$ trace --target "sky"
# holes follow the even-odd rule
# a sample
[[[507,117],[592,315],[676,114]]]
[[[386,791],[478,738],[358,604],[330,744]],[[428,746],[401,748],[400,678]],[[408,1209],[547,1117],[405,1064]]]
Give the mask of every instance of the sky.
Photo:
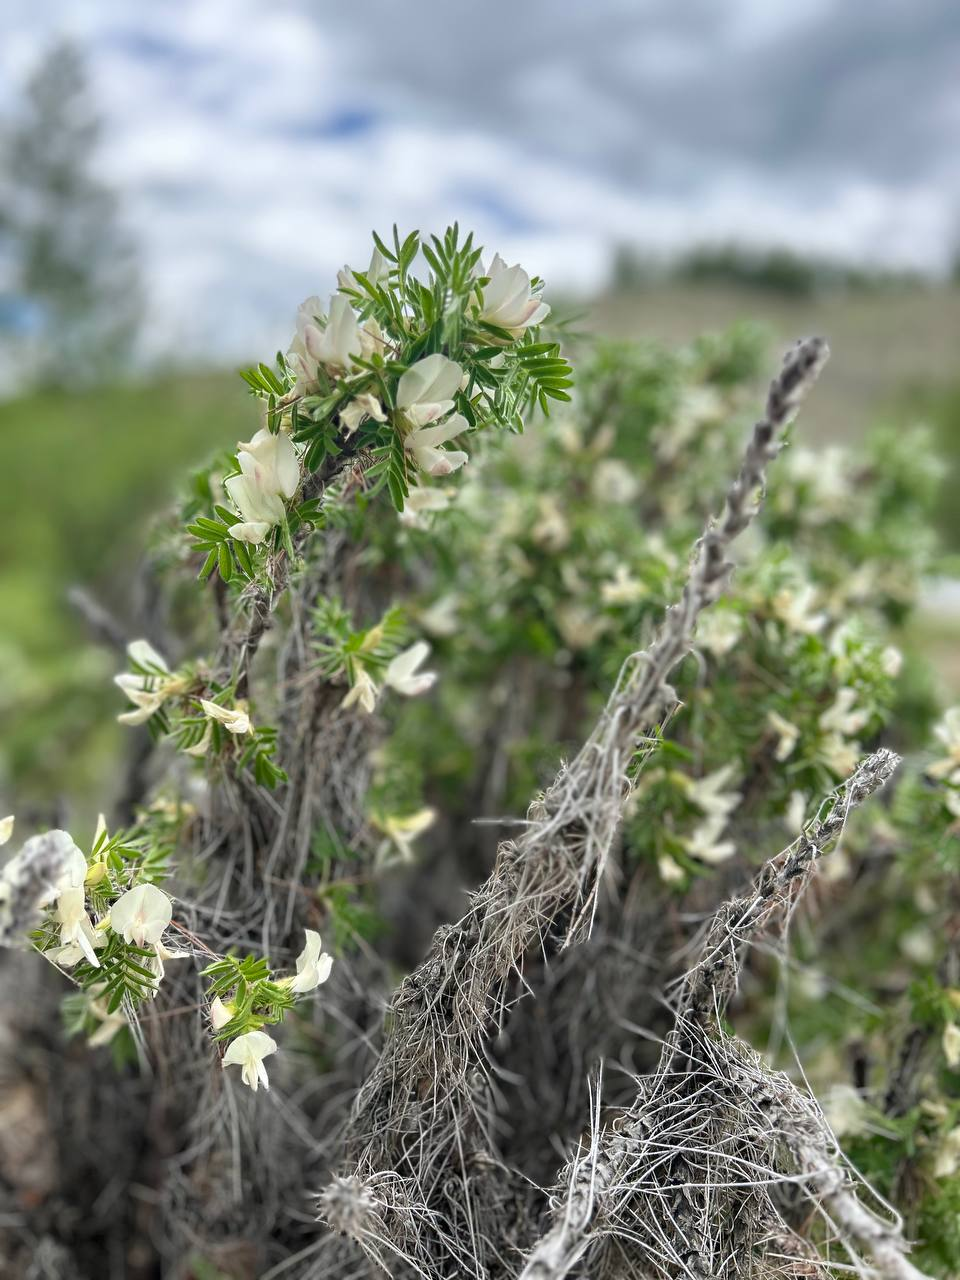
[[[101,170],[118,189],[141,253],[149,302],[147,341],[150,350],[242,360],[286,345],[297,303],[306,295],[330,291],[338,266],[367,264],[370,228],[439,231],[453,219],[477,231],[480,241],[561,289],[586,294],[606,284],[618,245],[666,254],[696,243],[736,240],[934,271],[944,268],[960,235],[960,7],[955,0],[490,0],[171,0],[149,5],[120,0],[5,0],[0,60],[0,115],[14,111],[18,87],[51,41],[66,35],[83,44],[106,127]]]

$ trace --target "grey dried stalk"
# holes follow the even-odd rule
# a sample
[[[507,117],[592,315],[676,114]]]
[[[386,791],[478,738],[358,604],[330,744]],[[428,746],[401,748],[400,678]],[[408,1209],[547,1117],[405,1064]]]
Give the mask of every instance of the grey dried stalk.
[[[816,861],[841,836],[848,814],[886,783],[899,763],[896,754],[882,749],[865,759],[847,782],[830,795],[796,842],[765,864],[750,894],[722,905],[709,924],[700,960],[680,982],[676,1025],[665,1043],[657,1073],[638,1083],[638,1102],[602,1133],[596,1132],[589,1153],[571,1160],[561,1175],[551,1227],[530,1253],[520,1280],[562,1280],[598,1245],[621,1238],[634,1240],[650,1262],[645,1274],[660,1276],[750,1275],[765,1251],[780,1258],[793,1233],[777,1212],[768,1191],[779,1182],[794,1181],[848,1251],[861,1274],[870,1274],[854,1250],[863,1248],[873,1261],[873,1274],[886,1280],[924,1280],[908,1259],[900,1225],[867,1209],[817,1106],[784,1075],[770,1071],[745,1045],[724,1035],[719,1022],[737,985],[747,945],[761,936],[775,917],[787,918],[807,885]],[[801,1248],[794,1274],[824,1274]],[[784,1170],[782,1152],[790,1153],[792,1168]],[[605,1275],[602,1260],[589,1274]],[[618,1274],[636,1274],[621,1262]],[[742,1249],[745,1229],[752,1247]]]
[[[698,617],[723,591],[733,567],[727,557],[731,545],[758,513],[768,466],[781,448],[781,434],[828,358],[826,342],[815,337],[794,346],[768,393],[765,417],[756,424],[720,517],[709,522],[695,547],[692,566],[680,600],[669,609],[651,647],[629,658],[593,733],[576,756],[528,811],[526,829],[518,840],[501,843],[493,873],[473,896],[469,912],[456,924],[439,929],[425,960],[399,987],[388,1011],[385,1043],[378,1062],[360,1092],[352,1122],[351,1145],[361,1183],[405,1162],[404,1149],[419,1143],[423,1162],[443,1164],[436,1135],[450,1116],[476,1115],[470,1088],[471,1073],[483,1071],[483,1038],[504,1009],[508,984],[521,970],[525,954],[565,918],[568,940],[588,933],[599,879],[619,825],[639,754],[677,702],[667,678],[690,649]]]
[[[60,830],[53,830],[28,839],[17,854],[4,866],[0,880],[0,947],[22,946],[27,935],[36,925],[41,907],[53,899],[58,884],[66,869],[68,857],[75,846],[69,834]]]

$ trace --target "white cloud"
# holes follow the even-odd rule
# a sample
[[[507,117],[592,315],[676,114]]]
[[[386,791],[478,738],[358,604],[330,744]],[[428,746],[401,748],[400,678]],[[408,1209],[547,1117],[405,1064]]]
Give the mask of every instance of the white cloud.
[[[0,68],[6,86],[21,78],[55,33],[74,34],[88,49],[95,88],[109,126],[103,168],[124,193],[131,222],[142,245],[154,351],[178,347],[236,360],[284,345],[301,296],[328,292],[342,262],[365,263],[372,227],[438,230],[455,218],[476,229],[481,240],[564,288],[588,291],[604,281],[614,248],[625,241],[663,251],[704,239],[745,239],[927,267],[940,266],[952,233],[960,186],[947,151],[901,179],[852,157],[846,166],[811,144],[790,160],[793,134],[774,135],[754,96],[738,91],[738,58],[768,61],[779,37],[781,58],[807,44],[814,62],[821,53],[818,22],[831,16],[828,0],[798,6],[735,0],[722,27],[708,5],[681,11],[652,0],[639,6],[608,0],[541,31],[545,0],[518,9],[499,0],[472,34],[448,4],[425,3],[418,16],[432,32],[428,56],[417,24],[384,0],[354,0],[317,11],[297,0],[173,0],[148,8],[111,0],[92,5],[12,0]],[[960,97],[938,92],[918,118],[955,126]],[[702,81],[706,114],[682,117],[675,103]],[[817,86],[805,85],[811,121],[799,120],[800,143],[817,128]],[[836,97],[846,125],[855,108],[842,84]],[[514,47],[502,32],[508,12],[519,29]]]

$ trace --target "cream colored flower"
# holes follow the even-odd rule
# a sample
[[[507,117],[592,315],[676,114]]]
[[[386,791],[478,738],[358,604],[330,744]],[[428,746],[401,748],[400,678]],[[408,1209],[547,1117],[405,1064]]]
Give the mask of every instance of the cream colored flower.
[[[344,434],[347,438],[355,432],[363,421],[369,418],[380,423],[387,421],[387,416],[379,400],[373,395],[369,393],[363,393],[353,398],[339,414],[339,420],[344,430]]]
[[[235,1012],[233,1004],[225,1004],[218,995],[211,1003],[209,1011],[210,1020],[215,1030],[220,1030],[229,1023]]]
[[[591,479],[591,491],[598,502],[611,502],[617,504],[626,504],[634,500],[639,492],[639,483],[635,475],[625,463],[616,459],[603,459],[596,464]]]
[[[813,604],[816,597],[816,589],[810,584],[804,584],[795,589],[785,588],[776,594],[772,602],[775,615],[787,626],[788,630],[801,634],[815,634],[821,630],[826,620],[825,612],[813,612]]]
[[[241,521],[229,527],[229,533],[236,539],[256,545],[263,541],[270,529],[283,521],[285,514],[284,499],[291,499],[299,486],[300,466],[295,447],[287,434],[272,432],[265,428],[257,432],[249,442],[241,442],[238,446],[237,459],[241,474],[229,477],[224,483],[225,490],[242,517]]]
[[[183,950],[169,950],[162,941],[158,941],[154,948],[154,955],[145,961],[145,966],[152,971],[155,976],[155,982],[152,996],[155,997],[164,978],[166,963],[170,961],[189,958],[191,952]]]
[[[463,374],[461,366],[439,353],[421,359],[407,369],[401,377],[397,389],[397,407],[413,427],[418,428],[437,421],[453,409],[455,395],[460,386]]]
[[[11,839],[13,832],[15,823],[15,819],[14,815],[9,815],[0,821],[0,846],[4,845]]]
[[[736,764],[728,764],[715,771],[696,780],[687,779],[686,790],[689,799],[695,804],[709,817],[726,819],[736,808],[742,798],[740,792],[723,790],[736,774]]]
[[[449,508],[451,504],[451,491],[435,486],[416,485],[411,488],[404,505],[404,509],[399,515],[399,522],[408,527],[419,528],[427,527],[426,516]]]
[[[847,686],[838,690],[833,704],[819,717],[819,725],[824,732],[836,732],[848,737],[859,732],[869,720],[869,713],[855,707],[857,692]]]
[[[628,566],[624,564],[618,564],[615,569],[613,578],[601,585],[601,598],[604,604],[611,605],[622,605],[635,603],[643,599],[647,594],[647,589],[644,583],[632,576]]]
[[[929,776],[939,780],[946,780],[960,785],[960,705],[948,709],[941,720],[934,728],[934,735],[946,751],[946,755],[928,766],[926,771]]]
[[[357,318],[347,297],[337,293],[330,301],[329,319],[321,330],[316,324],[307,325],[303,335],[307,353],[310,358],[333,374],[343,374],[353,368],[353,358],[361,353],[361,337]]]
[[[549,314],[550,308],[533,292],[529,275],[518,265],[509,268],[497,253],[485,274],[489,281],[483,288],[482,302],[477,318],[517,335],[527,328],[542,323]]]
[[[938,1178],[952,1178],[960,1169],[960,1126],[957,1126],[947,1133],[937,1151],[933,1169],[934,1176]]]
[[[683,843],[687,852],[701,861],[710,864],[716,864],[731,858],[736,853],[736,844],[731,840],[719,840],[727,823],[724,816],[710,816],[700,823]]]
[[[377,823],[388,838],[388,843],[381,847],[378,856],[382,864],[396,860],[407,864],[414,860],[413,841],[432,825],[435,820],[436,814],[432,808],[425,808],[412,814],[404,816],[391,815]],[[390,858],[391,846],[395,856]]]
[[[201,699],[200,704],[207,717],[220,723],[233,735],[242,735],[250,733],[252,729],[250,718],[245,706],[240,704],[232,708],[224,707],[209,700]]]
[[[378,248],[374,247],[369,266],[364,274],[371,285],[377,285],[388,276],[390,268],[389,264]],[[364,292],[361,288],[352,269],[345,265],[337,274],[338,285],[343,289],[350,289],[357,292]]]
[[[222,1060],[222,1067],[240,1065],[242,1081],[256,1092],[260,1083],[269,1090],[269,1083],[264,1061],[266,1057],[276,1052],[278,1047],[273,1038],[261,1031],[250,1031],[231,1041]]]
[[[562,511],[556,498],[551,494],[543,494],[538,499],[538,517],[531,530],[531,537],[536,544],[550,551],[560,551],[569,543],[571,535],[569,523]]]
[[[581,650],[588,649],[610,625],[610,618],[599,613],[583,605],[573,602],[566,602],[555,609],[555,622],[565,644],[572,650]]]
[[[867,1128],[868,1107],[860,1094],[852,1085],[840,1083],[832,1086],[825,1098],[823,1108],[825,1116],[835,1136],[839,1138],[856,1136],[863,1133]]]
[[[387,668],[384,678],[384,685],[405,696],[416,696],[428,690],[436,682],[437,676],[435,672],[419,672],[419,668],[429,654],[430,648],[426,642],[419,641],[393,658]]]
[[[952,1070],[960,1066],[960,1027],[955,1023],[949,1023],[944,1030],[942,1040],[943,1052],[948,1065]]]
[[[127,1018],[118,1010],[112,1013],[108,1012],[108,1002],[103,996],[105,984],[100,983],[88,989],[88,1010],[99,1021],[99,1026],[88,1038],[87,1043],[89,1047],[97,1047],[110,1043],[118,1032],[127,1025]]]
[[[695,636],[698,645],[716,657],[720,657],[732,650],[741,637],[743,626],[741,616],[733,610],[715,606],[704,613],[697,624]]]
[[[323,983],[329,978],[333,963],[333,956],[322,953],[322,943],[320,933],[307,929],[305,933],[305,945],[296,961],[296,976],[286,980],[289,991],[300,994],[311,991]]]
[[[851,774],[856,766],[859,752],[859,744],[847,740],[839,734],[829,734],[822,741],[819,748],[819,756],[835,776],[841,777]]]
[[[778,741],[774,754],[777,761],[782,762],[789,758],[795,748],[800,737],[800,731],[798,727],[774,710],[769,710],[767,720],[770,727],[778,736]]]
[[[661,880],[666,884],[673,884],[685,882],[686,874],[682,867],[670,855],[663,855],[658,858],[658,870]]]
[[[416,428],[404,437],[404,448],[411,454],[416,465],[427,474],[438,477],[446,476],[459,469],[468,461],[468,454],[461,450],[446,450],[439,447],[468,430],[468,423],[462,415],[455,414],[443,422],[435,425]]]
[[[64,888],[57,898],[56,918],[60,926],[60,950],[54,957],[56,963],[66,966],[74,964],[82,957],[95,968],[101,967],[94,950],[106,944],[103,936],[97,934],[86,910],[84,888],[80,886]]]
[[[172,916],[172,903],[168,895],[153,884],[145,883],[126,891],[113,905],[110,912],[110,927],[124,938],[126,942],[142,947],[150,946],[156,948],[166,927],[170,924]]]
[[[141,669],[134,672],[122,672],[114,677],[114,682],[125,694],[136,710],[121,713],[117,718],[120,723],[135,725],[143,723],[159,710],[167,699],[182,692],[188,683],[184,677],[170,674],[167,662],[145,639],[139,639],[128,644],[127,651],[132,664]]]
[[[370,715],[375,709],[379,691],[374,681],[365,668],[358,665],[353,684],[340,704],[342,708],[346,709],[356,704]]]

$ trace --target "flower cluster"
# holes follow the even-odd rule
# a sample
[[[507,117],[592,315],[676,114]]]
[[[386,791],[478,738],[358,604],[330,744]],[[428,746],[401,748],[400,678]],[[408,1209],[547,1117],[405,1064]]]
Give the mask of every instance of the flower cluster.
[[[212,978],[209,1018],[217,1040],[226,1046],[220,1062],[223,1068],[233,1065],[241,1067],[241,1079],[255,1092],[261,1084],[270,1088],[264,1060],[279,1049],[275,1040],[261,1028],[280,1021],[297,1000],[326,982],[332,970],[333,957],[323,952],[320,934],[307,928],[303,949],[297,958],[295,974],[287,976],[273,976],[265,960],[249,956],[243,959],[228,956],[216,961],[203,971]]]
[[[52,963],[72,975],[78,986],[86,993],[88,1011],[100,1024],[95,1044],[107,1042],[143,1000],[155,997],[164,976],[166,962],[188,954],[166,946],[165,937],[172,921],[172,899],[146,876],[155,868],[148,865],[143,846],[126,834],[109,836],[102,816],[98,823],[89,854],[85,854],[66,831],[56,830],[32,837],[4,868],[3,879],[9,883],[52,848],[57,852],[57,871],[35,897],[34,909],[42,913],[33,923],[33,941]],[[7,838],[12,828],[12,819],[3,823]],[[112,1031],[108,1037],[105,1028],[108,1019]]]
[[[249,441],[238,444],[233,473],[211,482],[211,497],[221,488],[229,506],[215,505],[213,514],[197,512],[188,525],[196,549],[205,554],[201,577],[218,570],[224,580],[268,578],[275,569],[260,551],[296,556],[298,531],[323,521],[338,487],[331,480],[352,478],[370,492],[386,489],[398,510],[432,504],[423,482],[452,475],[469,461],[465,447],[449,447],[491,426],[522,430],[524,407],[569,399],[570,371],[556,344],[536,340],[551,308],[540,299],[540,283],[495,255],[486,269],[470,237],[462,244],[456,227],[428,243],[415,233],[389,248],[379,239],[366,272],[343,268],[327,305],[314,295],[300,305],[290,346],[273,370],[264,364],[244,372],[246,382],[263,403],[265,426]]]

